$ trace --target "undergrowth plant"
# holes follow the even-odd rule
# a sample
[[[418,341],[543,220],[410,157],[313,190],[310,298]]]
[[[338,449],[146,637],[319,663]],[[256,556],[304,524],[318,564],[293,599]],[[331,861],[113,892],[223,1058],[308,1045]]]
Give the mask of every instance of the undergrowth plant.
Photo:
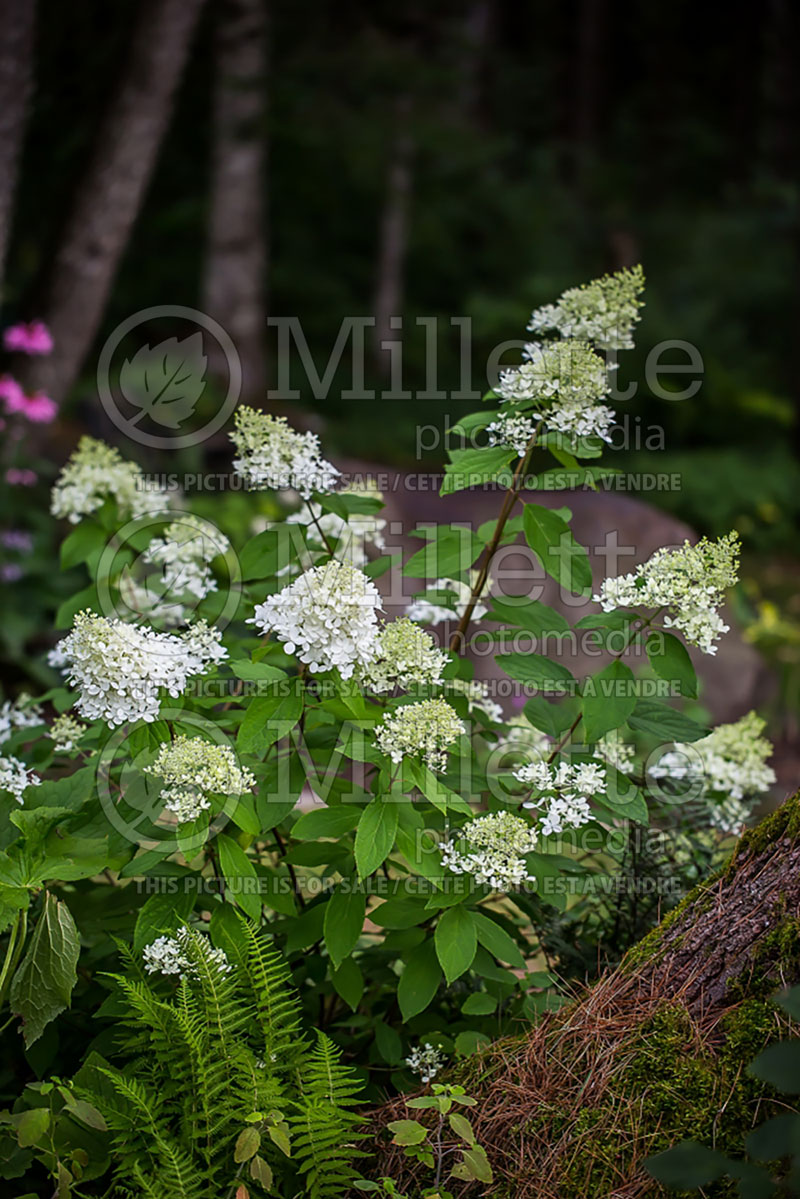
[[[273,1171],[281,1162],[273,1133],[285,1120],[301,1164],[325,1138],[309,1107],[305,1132],[274,1093],[281,1076],[264,1045],[264,1073],[255,1080],[241,1012],[253,1010],[265,1038],[271,1021],[249,966],[234,965],[217,983],[183,981],[176,998],[163,999],[150,981],[118,982],[114,1005],[104,1004],[103,975],[117,970],[115,935],[133,943],[133,960],[185,921],[215,929],[237,911],[270,936],[286,962],[307,1023],[342,1047],[367,1084],[366,1097],[412,1085],[422,1043],[462,1056],[559,1001],[559,924],[581,903],[597,914],[626,873],[643,836],[660,836],[663,812],[693,804],[719,840],[743,825],[753,801],[774,780],[757,716],[710,731],[687,646],[712,655],[727,630],[721,608],[737,577],[737,535],[661,549],[626,573],[594,579],[589,554],[574,538],[567,496],[544,503],[547,491],[600,488],[616,473],[599,461],[616,417],[609,404],[618,352],[632,346],[644,279],[638,267],[574,289],[533,315],[522,364],[504,369],[480,409],[457,423],[441,490],[451,519],[406,530],[422,544],[404,562],[374,479],[345,476],[323,456],[318,437],[262,410],[240,406],[232,430],[234,475],[248,494],[216,499],[213,491],[177,496],[109,446],[84,437],[54,485],[51,514],[66,523],[60,563],[75,592],[58,610],[45,694],[6,701],[0,721],[0,1002],[10,1065],[1,1083],[7,1097],[30,1077],[84,1057],[94,1011],[111,1022],[103,1037],[146,1018],[171,1070],[211,1070],[207,1084],[237,1088],[229,1110],[187,1110],[178,1142],[162,1138],[165,1160],[137,1157],[148,1186],[166,1170],[172,1185],[204,1142],[206,1187],[224,1186],[242,1133],[242,1177],[258,1156]],[[157,1062],[143,1054],[112,1117],[115,1170],[133,1180],[133,1157],[122,1160],[125,1113],[139,1110],[131,1138],[168,1110],[170,1127],[187,1094],[147,1075]],[[475,528],[459,518],[459,493],[477,485],[497,492],[497,516]],[[302,1050],[306,1080],[333,1070],[332,1044],[321,1038],[314,1058]],[[528,555],[509,592],[500,587],[498,568],[512,546]],[[213,1066],[174,1045],[194,1035],[214,1045]],[[494,679],[475,679],[477,642],[492,649]],[[589,675],[569,669],[578,653],[598,660]],[[560,590],[559,608],[542,600],[544,578]],[[55,1020],[64,1048],[55,1049],[48,1030]],[[213,1024],[222,1001],[231,1024]]]

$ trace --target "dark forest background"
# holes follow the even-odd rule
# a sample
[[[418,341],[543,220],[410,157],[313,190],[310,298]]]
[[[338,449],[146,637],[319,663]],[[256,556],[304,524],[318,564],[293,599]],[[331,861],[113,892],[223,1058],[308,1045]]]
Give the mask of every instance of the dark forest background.
[[[624,377],[641,379],[647,350],[666,337],[697,344],[705,361],[704,387],[692,402],[672,403],[640,393],[629,418],[664,426],[667,441],[658,470],[694,468],[680,492],[655,498],[698,527],[720,533],[735,523],[754,544],[782,550],[791,546],[797,509],[798,139],[797,6],[786,0],[716,6],[679,1],[565,0],[386,3],[380,0],[88,0],[5,0],[5,94],[13,109],[27,96],[16,169],[5,164],[6,189],[16,176],[4,284],[4,321],[40,315],[53,326],[57,350],[34,378],[65,404],[61,422],[94,430],[99,420],[94,377],[97,348],[120,319],[159,302],[195,305],[218,317],[240,345],[250,399],[262,396],[277,367],[265,333],[267,313],[299,316],[318,363],[325,364],[344,315],[404,315],[407,388],[422,387],[425,345],[415,317],[440,314],[440,387],[458,388],[458,341],[447,325],[453,315],[473,318],[476,370],[497,341],[521,336],[531,308],[592,275],[642,260],[648,277],[645,317]],[[385,462],[411,461],[417,420],[443,422],[466,406],[455,401],[395,401],[390,405],[341,400],[336,386],[327,398],[300,401],[322,421],[328,446]],[[371,383],[381,386],[382,364],[376,356]]]

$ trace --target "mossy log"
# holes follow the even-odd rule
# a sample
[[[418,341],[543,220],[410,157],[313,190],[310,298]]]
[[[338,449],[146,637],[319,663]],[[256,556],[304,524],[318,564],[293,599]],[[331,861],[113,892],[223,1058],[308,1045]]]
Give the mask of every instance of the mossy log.
[[[456,1076],[479,1101],[469,1115],[494,1169],[491,1186],[448,1184],[455,1193],[519,1199],[634,1199],[665,1194],[643,1169],[643,1159],[684,1139],[696,1139],[738,1156],[748,1131],[778,1109],[766,1088],[746,1073],[746,1066],[765,1044],[785,1032],[784,1016],[770,1000],[777,989],[800,982],[800,800],[796,795],[742,839],[725,871],[696,888],[624,961],[568,1006],[545,1016],[526,1037],[499,1041],[464,1064]],[[391,1143],[384,1127],[390,1120],[415,1116],[400,1097],[373,1112],[372,1177],[391,1176],[403,1191],[415,1197],[430,1180]],[[705,1191],[708,1196],[734,1194],[727,1181]]]

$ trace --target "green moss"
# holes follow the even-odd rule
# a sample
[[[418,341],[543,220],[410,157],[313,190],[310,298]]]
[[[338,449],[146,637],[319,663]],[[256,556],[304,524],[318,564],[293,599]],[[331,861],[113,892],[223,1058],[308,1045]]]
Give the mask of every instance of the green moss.
[[[729,868],[733,868],[737,859],[746,851],[763,852],[779,840],[785,837],[793,839],[800,835],[800,791],[783,803],[777,810],[766,817],[754,828],[746,832],[739,841],[736,852]]]

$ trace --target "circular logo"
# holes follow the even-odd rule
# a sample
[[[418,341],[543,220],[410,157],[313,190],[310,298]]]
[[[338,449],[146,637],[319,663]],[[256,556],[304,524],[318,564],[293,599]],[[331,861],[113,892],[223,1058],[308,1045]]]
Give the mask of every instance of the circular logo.
[[[116,427],[130,439],[154,449],[177,449],[197,445],[213,436],[227,422],[241,394],[242,372],[240,359],[232,338],[217,321],[198,310],[180,305],[161,305],[143,309],[122,321],[105,342],[99,357],[97,372],[98,391],[104,410]],[[228,384],[223,396],[216,394],[209,377],[208,363],[223,365]],[[151,324],[149,336],[144,328]]]

